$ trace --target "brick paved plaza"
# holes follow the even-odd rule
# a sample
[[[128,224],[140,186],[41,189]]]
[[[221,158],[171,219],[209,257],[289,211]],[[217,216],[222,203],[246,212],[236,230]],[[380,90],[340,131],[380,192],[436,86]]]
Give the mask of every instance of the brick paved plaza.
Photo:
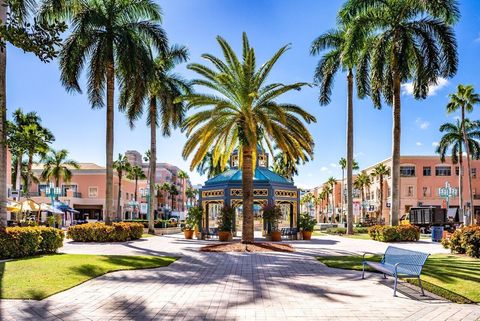
[[[182,239],[179,235],[150,238],[124,244],[83,244],[67,243],[61,251],[69,253],[110,254],[150,254],[181,256],[178,261],[165,268],[110,273],[53,296],[41,301],[1,300],[1,320],[236,320],[477,320],[480,316],[480,307],[476,305],[460,305],[447,302],[430,294],[421,298],[415,290],[401,283],[399,297],[392,297],[392,280],[369,274],[367,280],[361,280],[360,272],[328,268],[314,259],[313,254],[323,255],[367,251],[382,252],[387,245],[372,241],[347,239],[333,236],[317,238],[311,242],[295,241],[296,253],[202,253],[197,248],[208,242]],[[403,244],[402,246],[435,253],[445,252],[440,245],[421,240],[419,244]]]

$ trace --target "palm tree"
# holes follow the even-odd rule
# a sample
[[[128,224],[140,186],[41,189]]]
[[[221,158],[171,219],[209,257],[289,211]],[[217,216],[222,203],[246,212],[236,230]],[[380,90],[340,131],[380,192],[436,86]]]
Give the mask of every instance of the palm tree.
[[[339,164],[342,170],[341,192],[341,207],[342,205],[341,212],[341,219],[343,222],[344,208],[344,176],[345,170],[347,167],[347,160],[343,157],[339,159]],[[352,171],[355,171],[359,169],[359,165],[355,159],[352,159]],[[353,214],[351,218],[352,224],[352,234],[353,232]],[[350,219],[347,219],[347,233],[348,231],[348,220]],[[349,183],[353,185],[353,182]],[[353,212],[353,208],[352,206],[352,210]],[[348,195],[348,190],[347,193]]]
[[[80,167],[78,163],[74,160],[67,158],[69,153],[66,149],[57,150],[51,149],[47,155],[42,159],[43,164],[43,170],[41,174],[42,181],[47,181],[54,180],[57,187],[60,185],[60,181],[66,182],[70,182],[72,175],[72,169],[79,169]]]
[[[475,105],[480,103],[480,95],[474,92],[473,86],[469,85],[465,86],[460,84],[457,88],[457,92],[449,95],[450,100],[446,107],[447,113],[451,113],[456,111],[460,109],[461,113],[461,120],[462,134],[466,153],[467,161],[467,166],[470,206],[470,213],[469,217],[468,222],[464,222],[468,225],[473,223],[473,212],[474,207],[473,202],[473,193],[471,175],[471,169],[470,156],[472,155],[470,149],[469,138],[467,134],[465,114],[467,112],[472,112]],[[463,204],[459,207],[463,208]]]
[[[127,174],[127,178],[135,181],[135,185],[134,198],[135,202],[137,202],[138,181],[139,180],[143,180],[147,178],[143,170],[140,166],[136,165],[135,166],[131,166],[131,167]]]
[[[188,205],[192,206],[193,203],[195,203],[191,201],[194,200],[198,192],[199,191],[191,187],[188,187],[186,190],[185,194],[187,198],[189,204]]]
[[[284,94],[293,90],[299,90],[306,83],[297,83],[286,85],[279,83],[265,84],[266,79],[275,64],[290,46],[285,46],[278,50],[273,57],[257,69],[254,49],[250,47],[247,35],[243,33],[243,44],[242,56],[240,60],[230,46],[224,39],[218,36],[217,40],[223,53],[224,61],[210,54],[201,55],[214,65],[214,69],[200,64],[192,64],[188,67],[205,78],[194,83],[215,93],[195,93],[184,97],[192,107],[201,107],[212,106],[211,108],[199,111],[189,116],[184,125],[188,138],[183,151],[184,159],[194,153],[191,163],[191,170],[201,163],[208,151],[212,151],[214,164],[219,164],[224,168],[234,149],[238,148],[239,157],[242,169],[243,213],[242,242],[247,243],[253,242],[253,176],[256,163],[257,145],[263,150],[264,143],[268,146],[271,155],[274,155],[272,146],[276,146],[294,162],[298,160],[304,161],[313,156],[313,139],[299,117],[308,123],[316,121],[314,117],[296,105],[279,103],[278,98]]]
[[[150,52],[150,45],[154,46],[159,52],[163,52],[167,47],[167,39],[164,31],[159,25],[161,18],[161,11],[159,6],[150,0],[140,0],[136,1],[124,0],[86,0],[84,1],[66,1],[61,5],[53,5],[50,0],[42,7],[42,16],[52,20],[56,19],[70,21],[72,32],[66,40],[60,54],[61,81],[68,91],[74,91],[81,92],[79,79],[86,62],[89,61],[87,81],[88,95],[92,108],[103,108],[106,104],[106,210],[105,223],[110,224],[113,207],[113,164],[115,80],[120,88],[129,88],[132,94],[138,90],[138,78],[149,73],[152,68]]]
[[[176,185],[165,182],[162,185],[158,186],[157,184],[157,189],[162,191],[167,192],[171,200],[171,208],[172,212],[175,208],[174,207],[175,197],[180,194],[176,186]]]
[[[322,189],[322,193],[324,196],[325,201],[326,199],[326,204],[327,206],[325,215],[328,220],[328,214],[330,199],[330,194],[332,193],[333,189],[330,184],[325,184]],[[331,219],[331,222],[333,222],[333,219]]]
[[[311,192],[307,192],[309,193],[304,194],[300,200],[300,203],[306,207],[308,212],[310,210],[314,196]],[[310,212],[309,213],[310,215]]]
[[[358,38],[363,38],[366,34],[374,37],[371,43],[367,46],[371,59],[366,68],[357,68],[357,79],[363,79],[360,83],[361,91],[369,94],[377,108],[381,108],[381,95],[392,108],[392,163],[391,170],[392,182],[391,225],[398,225],[400,206],[400,189],[401,84],[412,80],[413,86],[413,96],[417,99],[423,99],[427,97],[429,90],[429,85],[436,84],[440,77],[450,78],[456,73],[458,62],[456,41],[452,24],[459,19],[459,12],[457,0],[431,1],[389,0],[348,0],[342,9],[340,14],[342,22],[348,26],[346,52],[350,51],[357,46]]]
[[[326,184],[331,187],[332,206],[332,223],[336,222],[336,216],[335,209],[336,211],[335,204],[336,201],[335,196],[335,187],[337,183],[336,179],[334,177],[330,177],[327,181],[327,183]]]
[[[184,102],[176,100],[182,95],[187,94],[191,92],[190,83],[177,74],[172,71],[179,64],[188,60],[188,50],[182,46],[172,46],[172,47],[160,53],[158,57],[154,60],[154,64],[150,73],[146,74],[140,83],[142,88],[136,92],[136,95],[130,95],[128,86],[122,93],[122,105],[126,106],[128,117],[133,127],[133,122],[141,116],[144,108],[148,108],[147,125],[150,125],[150,134],[151,138],[149,154],[149,178],[150,190],[154,192],[155,186],[156,164],[156,135],[157,127],[160,125],[163,137],[169,137],[172,130],[180,126],[184,119],[185,111],[186,107]],[[150,197],[149,229],[149,233],[154,233],[154,199]]]
[[[189,177],[188,173],[182,170],[181,169],[178,173],[178,178],[182,180],[182,187],[183,197],[185,197],[185,192],[184,187],[185,189],[186,180],[190,178]],[[182,203],[182,210],[184,210],[184,203]]]
[[[364,171],[362,171],[356,178],[355,182],[354,183],[354,187],[360,191],[361,191],[362,209],[362,218],[365,218],[365,207],[366,207],[364,203],[365,201],[365,189],[369,188],[371,184],[371,176]]]
[[[274,156],[274,161],[272,171],[288,179],[289,180],[293,181],[293,176],[298,175],[298,167],[299,163],[294,161],[286,156],[284,153],[281,152]]]
[[[477,140],[480,138],[480,124],[477,122],[472,122],[467,119],[464,119],[464,123],[459,120],[454,123],[445,123],[440,126],[440,132],[445,134],[442,137],[436,150],[436,151],[440,156],[441,163],[445,162],[445,156],[450,149],[452,162],[454,164],[459,164],[459,207],[460,215],[463,215],[463,222],[467,223],[466,217],[463,208],[464,204],[463,191],[463,151],[465,144],[464,129],[467,139],[467,145],[469,148],[470,154],[474,159],[479,159],[480,155],[480,146]]]
[[[118,159],[113,162],[113,169],[116,170],[118,177],[118,187],[117,208],[117,214],[116,212],[117,219],[121,219],[122,217],[121,203],[122,187],[122,178],[126,172],[127,176],[131,169],[131,165],[128,160],[126,156],[127,155],[118,154]]]
[[[385,177],[391,176],[390,175],[390,168],[383,163],[380,163],[374,167],[372,174],[373,177],[378,177],[380,185],[380,197],[379,195],[380,201],[379,209],[378,211],[380,218],[383,216],[383,204],[384,196],[383,191],[384,193],[384,187]]]
[[[214,163],[212,155],[212,152],[207,152],[204,157],[201,161],[196,167],[196,171],[201,175],[207,174],[207,178],[209,179],[214,177],[218,175],[223,172],[223,171],[228,169],[228,165],[227,163],[223,169],[222,170],[221,164],[217,162],[218,163]]]
[[[362,37],[358,37],[355,46],[346,47],[347,41],[347,29],[342,25],[336,30],[331,30],[321,35],[312,42],[310,53],[317,56],[321,51],[329,50],[322,57],[317,66],[314,77],[320,88],[319,101],[321,105],[326,105],[330,103],[330,97],[332,90],[334,77],[338,70],[347,70],[347,105],[346,152],[347,158],[346,162],[347,172],[347,234],[353,234],[353,178],[352,174],[354,165],[353,154],[354,147],[353,134],[354,130],[353,125],[353,71],[357,66],[362,67],[366,66],[366,60],[368,60],[368,55],[362,53],[363,46],[364,41]],[[365,90],[360,90],[365,86],[358,86],[358,83],[366,81],[357,77],[358,94],[362,99],[365,95]],[[360,57],[363,57],[363,64],[360,66]]]

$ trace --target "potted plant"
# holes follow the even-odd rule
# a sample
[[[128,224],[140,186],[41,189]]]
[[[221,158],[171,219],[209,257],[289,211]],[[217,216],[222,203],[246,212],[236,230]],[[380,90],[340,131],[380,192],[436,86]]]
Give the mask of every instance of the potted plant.
[[[218,235],[219,241],[226,242],[226,241],[230,241],[232,240],[233,218],[235,214],[235,209],[229,206],[224,206],[221,210],[218,219]]]
[[[269,235],[272,241],[277,241],[275,242],[281,241],[281,233],[279,227],[279,223],[282,217],[282,213],[280,207],[273,205],[268,205],[263,207],[263,218],[267,224],[267,235]]]
[[[303,213],[300,215],[299,224],[299,228],[301,229],[302,237],[305,240],[311,240],[312,233],[316,224],[317,224],[317,221],[307,213]]]
[[[194,234],[194,229],[200,225],[203,216],[202,209],[201,207],[191,207],[188,212],[187,215],[186,222],[184,230],[184,233],[185,239],[192,239]]]

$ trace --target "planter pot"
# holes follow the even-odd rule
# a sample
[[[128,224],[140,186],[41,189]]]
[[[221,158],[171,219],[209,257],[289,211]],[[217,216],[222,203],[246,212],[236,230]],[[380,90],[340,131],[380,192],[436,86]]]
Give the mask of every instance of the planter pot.
[[[194,232],[193,230],[189,230],[185,229],[184,232],[185,239],[192,239],[193,237]]]
[[[303,240],[311,240],[312,232],[313,231],[304,231],[303,230],[302,235]]]
[[[271,234],[271,240],[275,242],[277,242],[281,241],[281,236],[282,236],[280,231],[272,231]]]
[[[219,241],[224,242],[230,241],[232,239],[231,232],[226,231],[219,231],[218,234]]]

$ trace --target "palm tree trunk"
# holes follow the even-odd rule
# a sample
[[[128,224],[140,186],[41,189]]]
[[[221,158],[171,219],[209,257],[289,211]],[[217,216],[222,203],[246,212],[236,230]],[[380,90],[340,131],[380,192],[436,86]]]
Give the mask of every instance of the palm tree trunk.
[[[20,187],[21,185],[21,174],[23,158],[23,153],[19,153],[17,156],[17,165],[16,180],[16,184],[15,189],[19,191],[19,198],[21,195]]]
[[[6,45],[0,52],[0,226],[7,226],[7,213],[6,209],[7,199],[7,155],[6,132],[6,122],[7,118],[6,107],[6,49]],[[0,8],[0,17],[1,21],[7,21],[7,9],[5,1],[2,1]]]
[[[463,105],[461,110],[462,124],[462,130],[463,138],[465,146],[467,161],[467,176],[469,188],[469,193],[470,205],[469,214],[467,220],[468,221],[463,223],[466,225],[471,225],[473,222],[474,209],[473,196],[472,182],[471,177],[471,170],[470,151],[465,126],[465,109]],[[460,156],[463,157],[463,155]]]
[[[121,199],[122,181],[122,171],[119,171],[118,174],[119,183],[118,184],[118,191],[117,208],[117,219],[121,219],[122,214],[121,207]]]
[[[347,127],[346,131],[347,141],[346,161],[347,165],[347,234],[352,235],[353,233],[353,217],[354,219],[353,210],[353,148],[354,144],[353,129],[353,76],[352,69],[350,69],[347,77],[348,85],[347,110]]]
[[[362,217],[364,221],[366,216],[365,213],[365,205],[364,207],[365,199],[365,190],[363,186],[362,189],[361,193],[362,197]]]
[[[392,184],[391,210],[390,217],[390,224],[393,226],[397,226],[399,222],[400,200],[400,155],[401,133],[401,107],[400,92],[401,86],[399,74],[395,70],[394,74],[393,87],[393,108],[392,112],[393,116],[392,141],[392,164],[391,168]],[[397,64],[394,60],[393,67],[394,71],[397,67]]]
[[[253,154],[251,146],[245,146],[243,149],[242,178],[243,202],[243,215],[242,238],[242,243],[252,243],[254,240],[253,210]]]
[[[28,158],[27,172],[25,186],[26,193],[26,197],[29,198],[30,196],[30,176],[32,172],[33,160],[33,153],[29,153]]]
[[[138,178],[136,175],[135,180],[135,186],[134,197],[134,201],[137,202],[137,196],[138,182]]]
[[[463,196],[463,177],[464,173],[463,168],[463,156],[462,147],[460,143],[459,154],[459,218],[462,218],[464,223],[465,222],[465,218],[463,208],[464,201]]]
[[[114,71],[113,52],[111,52],[107,66],[106,76],[107,80],[107,100],[106,123],[106,194],[105,223],[109,226],[111,223],[111,216],[113,212],[113,158],[114,136],[114,78],[115,76]]]
[[[335,186],[333,186],[332,189],[332,223],[336,223],[335,202]]]
[[[151,138],[150,151],[149,178],[149,187],[150,191],[149,206],[149,212],[148,233],[155,235],[154,224],[154,204],[155,186],[156,164],[156,122],[157,113],[156,98],[150,98],[150,130]]]
[[[383,217],[383,188],[384,186],[383,175],[380,175],[380,199],[379,218],[382,219]]]

